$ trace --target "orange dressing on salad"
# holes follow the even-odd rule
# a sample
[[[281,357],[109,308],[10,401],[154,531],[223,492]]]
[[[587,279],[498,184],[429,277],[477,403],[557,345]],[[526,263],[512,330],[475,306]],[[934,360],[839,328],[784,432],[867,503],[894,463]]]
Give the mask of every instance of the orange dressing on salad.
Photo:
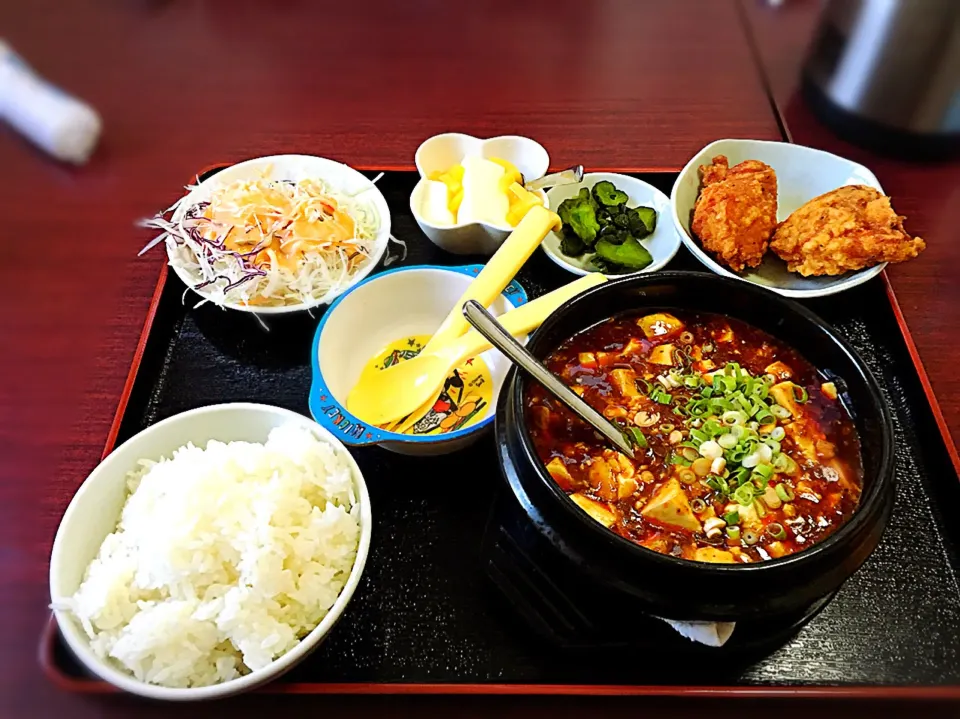
[[[237,203],[210,205],[201,214],[218,225],[233,228],[222,241],[224,249],[244,253],[260,246],[260,250],[252,259],[253,264],[262,267],[276,267],[294,271],[306,252],[315,249],[344,246],[355,237],[355,222],[349,214],[341,210],[334,199],[309,193],[313,189],[308,185],[301,185],[308,191],[305,196],[295,197],[275,186],[258,182],[244,189],[241,208]],[[365,257],[362,252],[354,251],[348,261],[351,267]],[[205,232],[208,239],[217,239],[216,229]]]

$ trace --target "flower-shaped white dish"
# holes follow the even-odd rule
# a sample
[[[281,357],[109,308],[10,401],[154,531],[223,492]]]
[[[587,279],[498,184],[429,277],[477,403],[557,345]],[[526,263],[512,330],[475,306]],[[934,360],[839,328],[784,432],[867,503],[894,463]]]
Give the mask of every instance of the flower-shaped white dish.
[[[305,155],[278,155],[251,159],[225,168],[198,184],[178,205],[171,218],[171,223],[178,224],[190,209],[200,203],[208,201],[213,191],[239,180],[264,179],[298,181],[308,179],[320,179],[334,192],[353,197],[359,208],[375,217],[376,234],[368,243],[369,255],[347,280],[333,287],[323,295],[303,303],[271,306],[246,304],[242,301],[214,299],[216,295],[204,287],[196,288],[205,280],[200,274],[183,265],[193,251],[168,239],[166,243],[171,266],[182,281],[205,299],[214,301],[225,308],[262,315],[283,314],[310,309],[330,302],[345,291],[365,278],[378,263],[385,252],[389,241],[391,229],[390,211],[382,194],[372,182],[358,171],[344,164],[324,158]]]
[[[823,151],[788,143],[739,139],[723,139],[709,144],[696,154],[686,165],[675,182],[671,195],[673,220],[682,241],[696,258],[715,273],[760,285],[788,297],[807,298],[830,295],[860,285],[883,271],[886,263],[838,276],[807,277],[788,271],[786,263],[770,251],[759,266],[739,274],[718,263],[702,246],[691,230],[692,215],[700,188],[699,166],[709,164],[716,155],[726,155],[731,167],[745,160],[759,160],[771,166],[776,173],[778,188],[778,222],[782,222],[794,211],[813,198],[842,186],[855,184],[869,186],[883,191],[875,175],[862,165]]]
[[[577,195],[582,187],[590,188],[604,180],[611,182],[619,189],[628,194],[628,207],[645,206],[654,208],[657,213],[657,222],[653,233],[641,240],[641,244],[649,251],[653,259],[651,264],[635,273],[625,273],[621,275],[653,272],[662,268],[674,257],[680,246],[680,240],[674,228],[670,210],[670,200],[663,192],[642,180],[618,173],[597,172],[585,174],[581,183],[556,186],[546,192],[548,207],[555,212],[563,201]],[[574,274],[583,275],[598,271],[591,263],[592,252],[576,258],[561,253],[561,235],[551,231],[542,242],[542,249],[553,262]]]
[[[427,179],[433,172],[446,170],[462,161],[464,157],[474,155],[485,158],[498,158],[511,162],[520,170],[526,182],[543,177],[549,166],[549,155],[540,144],[529,138],[518,136],[503,136],[482,140],[462,133],[445,133],[428,139],[416,150],[415,161],[421,178],[411,194],[410,209],[422,232],[438,247],[455,254],[493,254],[514,228],[507,224],[497,225],[481,222],[459,223],[451,225],[432,224],[421,216],[420,210]]]

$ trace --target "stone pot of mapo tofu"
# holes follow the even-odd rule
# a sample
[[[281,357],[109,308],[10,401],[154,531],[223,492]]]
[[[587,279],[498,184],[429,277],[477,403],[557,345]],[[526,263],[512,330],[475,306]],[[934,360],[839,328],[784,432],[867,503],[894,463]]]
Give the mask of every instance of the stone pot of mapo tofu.
[[[661,554],[700,562],[747,564],[781,558],[816,544],[838,529],[854,512],[862,495],[863,475],[857,431],[840,398],[836,382],[827,380],[797,352],[745,322],[695,311],[619,315],[574,336],[546,357],[545,365],[606,418],[620,426],[636,448],[634,459],[609,447],[588,427],[539,386],[532,386],[527,397],[527,423],[536,451],[553,480],[585,514],[623,538]]]
[[[809,616],[863,563],[879,543],[894,502],[894,442],[890,413],[870,371],[837,331],[800,304],[748,283],[698,272],[659,272],[611,281],[580,294],[549,317],[529,340],[526,348],[632,440],[634,457],[622,456],[527,377],[511,370],[498,402],[495,428],[499,461],[509,489],[530,524],[570,570],[586,583],[626,594],[651,614],[677,619],[794,621]]]

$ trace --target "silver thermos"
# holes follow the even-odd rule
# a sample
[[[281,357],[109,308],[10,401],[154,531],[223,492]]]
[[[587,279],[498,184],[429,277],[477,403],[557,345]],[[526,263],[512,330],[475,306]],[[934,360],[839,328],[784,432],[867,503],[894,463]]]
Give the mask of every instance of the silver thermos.
[[[819,118],[847,140],[889,154],[934,158],[960,151],[960,0],[829,0],[824,6],[818,28],[805,61],[803,83],[806,99]]]

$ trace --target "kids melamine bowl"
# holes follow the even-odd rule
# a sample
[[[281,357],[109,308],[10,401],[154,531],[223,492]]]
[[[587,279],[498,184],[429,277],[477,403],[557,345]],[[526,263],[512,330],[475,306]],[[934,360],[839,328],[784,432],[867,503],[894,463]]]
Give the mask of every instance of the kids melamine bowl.
[[[376,275],[355,286],[332,304],[317,328],[312,351],[312,383],[308,406],[314,418],[346,445],[360,446],[378,444],[389,450],[408,455],[436,455],[449,453],[469,445],[492,425],[498,395],[510,362],[493,348],[480,355],[490,371],[493,388],[451,386],[425,418],[414,427],[414,434],[400,434],[365,423],[347,410],[346,399],[368,361],[390,344],[406,337],[433,334],[483,266],[475,265],[452,267],[421,265],[389,270]],[[513,281],[490,307],[492,314],[498,315],[527,302],[526,292]],[[473,394],[487,396],[489,400],[474,401],[471,407],[483,417],[457,428],[461,418],[457,413],[466,410]],[[452,431],[437,433],[441,425],[455,427]]]

